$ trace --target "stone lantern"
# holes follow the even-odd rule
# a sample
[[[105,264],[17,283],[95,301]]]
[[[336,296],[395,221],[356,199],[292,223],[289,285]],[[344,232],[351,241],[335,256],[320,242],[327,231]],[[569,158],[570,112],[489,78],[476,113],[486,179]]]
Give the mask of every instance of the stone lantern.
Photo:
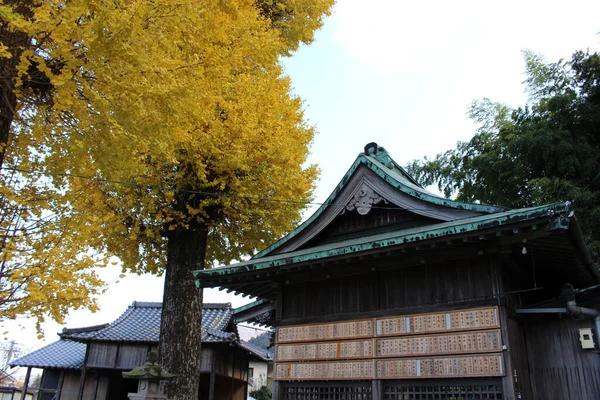
[[[122,375],[124,378],[137,379],[139,380],[137,393],[127,393],[130,400],[164,400],[168,398],[163,394],[162,394],[160,382],[173,379],[176,375],[169,373],[156,363],[158,359],[156,352],[149,352],[147,356],[147,361],[143,366],[135,368],[131,371],[123,372]]]

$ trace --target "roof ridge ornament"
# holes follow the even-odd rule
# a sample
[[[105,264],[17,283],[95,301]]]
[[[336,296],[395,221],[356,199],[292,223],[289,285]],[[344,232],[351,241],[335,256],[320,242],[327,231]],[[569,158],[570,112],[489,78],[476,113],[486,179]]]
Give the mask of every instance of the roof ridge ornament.
[[[389,168],[394,169],[394,163],[392,159],[387,151],[384,147],[380,146],[375,142],[372,142],[367,144],[364,148],[364,154],[375,159],[381,163],[385,166]]]
[[[352,211],[356,210],[360,215],[364,215],[368,214],[371,209],[373,205],[377,204],[383,201],[387,204],[387,200],[379,194],[372,188],[370,186],[363,182],[359,189],[345,207],[340,214],[344,214],[346,210]]]

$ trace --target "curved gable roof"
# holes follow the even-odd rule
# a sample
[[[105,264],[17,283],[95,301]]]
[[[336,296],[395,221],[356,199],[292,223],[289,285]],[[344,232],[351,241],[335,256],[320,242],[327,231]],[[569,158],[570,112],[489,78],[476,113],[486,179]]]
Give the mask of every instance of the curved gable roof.
[[[370,143],[365,146],[365,151],[359,154],[356,160],[327,199],[312,216],[283,238],[253,256],[252,261],[265,257],[297,250],[325,229],[347,206],[361,189],[366,186],[380,195],[388,202],[417,214],[435,219],[441,222],[453,221],[485,214],[489,214],[502,212],[507,210],[501,207],[468,203],[447,199],[428,192],[423,188],[400,166],[392,159],[384,148],[374,143]]]

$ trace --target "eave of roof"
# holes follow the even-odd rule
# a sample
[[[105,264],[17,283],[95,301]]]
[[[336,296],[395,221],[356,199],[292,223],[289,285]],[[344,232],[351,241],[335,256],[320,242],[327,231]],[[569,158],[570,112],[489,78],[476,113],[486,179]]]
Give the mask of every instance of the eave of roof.
[[[222,276],[276,268],[302,262],[313,261],[360,252],[414,243],[426,240],[478,231],[505,226],[523,221],[528,221],[546,217],[550,218],[556,215],[564,215],[571,211],[571,205],[568,201],[547,205],[523,209],[510,210],[499,213],[484,215],[431,225],[384,233],[315,247],[307,249],[250,260],[230,266],[205,270],[193,271],[197,287],[212,287],[203,283],[203,277],[208,279],[212,276]],[[569,229],[569,218],[557,218],[554,229]]]
[[[162,303],[156,302],[134,302],[113,323],[88,327],[72,329],[66,329],[59,335],[62,339],[66,339],[83,342],[101,342],[156,343],[159,339]],[[223,332],[231,321],[233,311],[230,303],[204,303],[203,308],[202,323],[202,342],[216,342],[231,341],[233,332]]]
[[[258,306],[262,305],[265,301],[264,299],[260,299],[258,300],[253,302],[237,308],[233,310],[233,314],[235,315],[251,309]]]
[[[11,367],[19,366],[23,367],[44,368],[75,369],[79,369],[83,366],[86,350],[86,344],[68,340],[59,340],[32,352],[11,362]]]
[[[270,363],[274,361],[274,355],[272,350],[270,351],[251,345],[250,343],[242,341],[238,343],[240,347],[246,350],[257,358],[265,362]]]
[[[316,212],[303,223],[283,238],[253,256],[251,260],[255,260],[265,257],[276,249],[296,236],[303,230],[311,224],[323,213],[326,208],[335,204],[335,199],[358,168],[363,164],[393,187],[408,195],[429,203],[450,208],[485,213],[499,213],[507,210],[505,208],[496,206],[468,203],[443,198],[430,193],[420,186],[397,164],[389,157],[383,148],[380,148],[382,152],[374,156],[367,155],[364,153],[360,153],[356,160],[324,203],[318,208]],[[384,160],[389,166],[384,165]],[[388,158],[385,160],[381,157]]]

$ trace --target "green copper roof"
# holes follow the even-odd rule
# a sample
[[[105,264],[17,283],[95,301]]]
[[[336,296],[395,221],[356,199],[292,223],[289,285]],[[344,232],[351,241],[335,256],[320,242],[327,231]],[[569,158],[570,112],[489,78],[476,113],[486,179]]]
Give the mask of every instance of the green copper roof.
[[[283,238],[253,256],[253,260],[259,259],[266,256],[282,245],[298,235],[302,231],[311,224],[330,206],[337,205],[336,198],[359,167],[365,166],[394,188],[408,195],[428,203],[438,206],[481,213],[498,213],[506,210],[505,208],[487,205],[467,203],[448,199],[432,194],[423,188],[400,166],[392,159],[384,148],[374,143],[370,143],[365,148],[365,152],[359,154],[356,160],[327,199],[312,216]]]
[[[568,201],[542,206],[523,209],[510,210],[493,214],[487,214],[469,218],[389,232],[323,245],[301,250],[250,260],[229,266],[193,272],[198,286],[202,288],[202,277],[219,276],[269,269],[302,262],[322,260],[327,258],[417,242],[454,235],[473,233],[501,227],[525,221],[532,221],[546,217],[554,221],[553,230],[568,229],[569,225],[569,219],[568,215],[571,210],[571,205]]]
[[[233,310],[233,315],[235,315],[247,310],[260,305],[264,303],[266,301],[262,299],[260,299],[258,300],[253,302],[237,308]]]

